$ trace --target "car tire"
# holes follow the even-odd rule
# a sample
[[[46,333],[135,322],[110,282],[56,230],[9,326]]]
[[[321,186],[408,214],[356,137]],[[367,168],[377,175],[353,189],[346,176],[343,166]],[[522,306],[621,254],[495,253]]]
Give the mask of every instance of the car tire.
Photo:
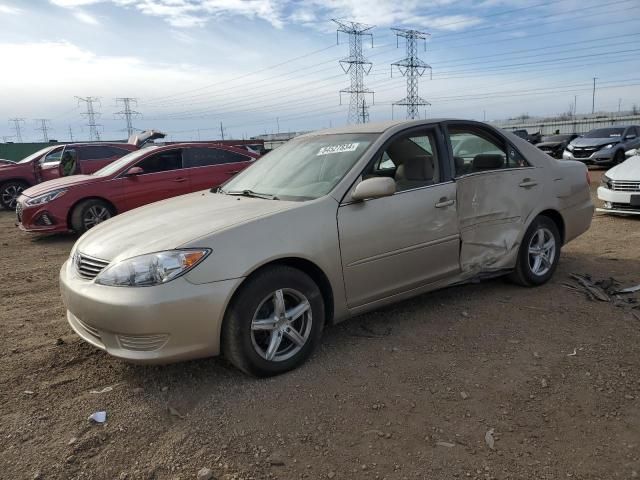
[[[516,267],[508,278],[519,285],[532,287],[543,285],[553,276],[558,264],[561,247],[561,237],[557,226],[553,220],[548,217],[542,215],[535,218],[526,231],[519,249]]]
[[[70,221],[72,230],[80,234],[84,233],[91,228],[100,223],[109,219],[115,215],[112,207],[104,201],[97,199],[91,199],[80,202],[76,205],[72,212]]]
[[[321,337],[325,321],[325,313],[323,297],[316,283],[305,273],[295,268],[287,266],[268,267],[252,276],[240,288],[227,309],[222,327],[221,342],[222,355],[239,369],[248,374],[259,377],[266,377],[281,374],[300,366],[312,353]]]
[[[0,186],[0,204],[4,209],[11,210],[15,210],[16,204],[17,199],[22,191],[29,187],[25,182],[17,181],[10,181],[5,183]]]
[[[622,150],[618,150],[615,154],[613,160],[613,165],[617,165],[625,161],[625,152]]]

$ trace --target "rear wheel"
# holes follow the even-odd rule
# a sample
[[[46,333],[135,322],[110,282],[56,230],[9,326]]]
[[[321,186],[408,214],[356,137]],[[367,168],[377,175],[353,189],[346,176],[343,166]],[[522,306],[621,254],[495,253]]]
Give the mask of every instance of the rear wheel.
[[[516,268],[509,278],[516,283],[525,286],[538,286],[547,282],[554,274],[559,260],[561,245],[560,234],[554,221],[545,216],[538,216],[527,229],[520,247]]]
[[[278,266],[265,269],[246,281],[228,308],[222,328],[222,353],[235,366],[246,373],[260,377],[277,375],[298,367],[310,356],[321,336],[325,320],[324,304],[320,290],[313,280],[302,271],[288,266]]]
[[[83,233],[95,226],[111,218],[115,213],[109,204],[99,199],[90,199],[79,203],[74,209],[71,216],[71,227],[78,233]]]
[[[17,204],[17,200],[20,195],[28,186],[26,183],[18,181],[10,181],[5,183],[0,186],[0,204],[3,208],[11,210],[15,210]]]

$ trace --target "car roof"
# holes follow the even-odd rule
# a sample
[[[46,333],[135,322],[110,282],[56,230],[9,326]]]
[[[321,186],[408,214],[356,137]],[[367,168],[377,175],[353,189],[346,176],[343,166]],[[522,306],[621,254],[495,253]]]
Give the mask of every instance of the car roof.
[[[74,143],[60,144],[54,146],[70,146],[77,147],[98,146],[105,146],[122,147],[125,149],[131,149],[132,145],[126,143],[120,142],[82,142],[78,143]]]
[[[430,125],[446,121],[463,120],[448,118],[440,118],[436,119],[412,120],[400,120],[380,122],[376,122],[361,124],[355,124],[320,130],[308,133],[300,137],[320,135],[354,133],[382,133],[388,130],[392,130],[399,127],[404,128],[423,125]]]

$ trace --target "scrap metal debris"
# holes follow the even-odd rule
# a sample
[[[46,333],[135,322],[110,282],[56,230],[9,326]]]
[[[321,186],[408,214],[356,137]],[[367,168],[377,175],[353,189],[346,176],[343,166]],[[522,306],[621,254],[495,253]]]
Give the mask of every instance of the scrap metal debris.
[[[486,433],[485,436],[485,441],[487,445],[491,450],[495,450],[494,442],[495,444],[494,434],[494,428],[490,428]]]
[[[640,300],[631,294],[640,291],[640,285],[623,288],[619,281],[611,277],[600,280],[594,280],[589,274],[579,274],[573,273],[569,275],[575,283],[563,283],[563,287],[586,294],[587,298],[593,301],[597,301],[608,302],[617,307],[632,309],[640,309]]]
[[[107,412],[105,411],[99,411],[92,413],[88,418],[89,422],[99,423],[103,423],[106,421],[107,417]]]

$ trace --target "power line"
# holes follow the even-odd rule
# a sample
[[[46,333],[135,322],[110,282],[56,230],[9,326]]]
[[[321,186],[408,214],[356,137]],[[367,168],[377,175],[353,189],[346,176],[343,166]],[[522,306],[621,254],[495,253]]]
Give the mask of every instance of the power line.
[[[419,96],[418,89],[418,79],[424,74],[427,69],[431,71],[431,66],[426,63],[419,58],[417,50],[418,40],[424,40],[426,49],[426,39],[430,34],[416,30],[392,28],[396,33],[397,38],[404,38],[406,45],[406,57],[402,60],[391,64],[391,77],[393,74],[394,65],[406,79],[407,88],[406,95],[402,100],[397,101],[392,105],[407,106],[407,119],[414,119],[419,118],[419,107],[430,105],[430,103]]]
[[[35,119],[37,125],[39,125],[40,126],[35,129],[38,131],[42,132],[42,138],[45,143],[49,142],[49,138],[48,135],[50,120],[45,118],[41,118],[39,119]]]
[[[96,124],[96,117],[100,115],[100,113],[95,111],[94,106],[95,103],[99,103],[99,97],[77,97],[78,103],[82,102],[86,102],[87,109],[86,113],[80,114],[86,117],[88,121],[87,126],[89,127],[90,135],[90,140],[92,141],[96,140],[99,141],[100,139],[99,129],[102,125]]]
[[[17,143],[22,143],[21,124],[25,122],[25,118],[12,118],[8,121],[13,124],[13,130],[15,131],[15,135]]]
[[[119,115],[126,120],[126,129],[128,137],[131,137],[134,133],[136,129],[134,127],[132,121],[132,117],[141,115],[140,113],[131,109],[131,105],[133,104],[137,106],[137,99],[130,97],[120,97],[115,99],[117,103],[121,102],[123,104],[123,108],[120,112],[116,112],[115,115]]]

